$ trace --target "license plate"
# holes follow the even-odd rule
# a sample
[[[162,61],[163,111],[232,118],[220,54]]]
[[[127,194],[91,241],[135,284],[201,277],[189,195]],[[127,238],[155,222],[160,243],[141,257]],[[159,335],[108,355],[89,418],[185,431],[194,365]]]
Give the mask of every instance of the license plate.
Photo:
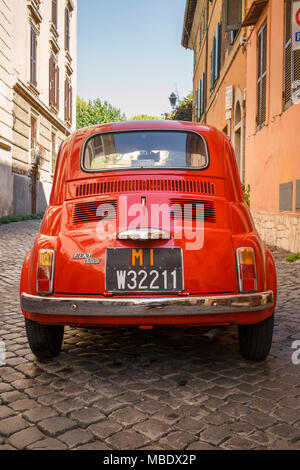
[[[179,248],[108,248],[106,254],[106,292],[183,292],[183,287],[182,250]]]

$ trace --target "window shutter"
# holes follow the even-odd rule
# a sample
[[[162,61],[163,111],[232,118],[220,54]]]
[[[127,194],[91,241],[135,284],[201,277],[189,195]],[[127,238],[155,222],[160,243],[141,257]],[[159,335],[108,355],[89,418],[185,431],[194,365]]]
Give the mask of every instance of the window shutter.
[[[33,32],[31,28],[30,37],[30,82],[33,83]]]
[[[266,119],[266,105],[267,83],[267,29],[266,24],[263,29],[263,37],[262,58],[262,109],[262,113],[261,115],[262,119],[262,123],[265,123]]]
[[[200,82],[199,81],[200,87],[200,109],[199,116],[202,116],[203,112],[203,83],[202,78],[203,80],[203,74],[202,74]]]
[[[214,43],[213,45],[210,56],[210,90],[212,90],[214,85]]]
[[[52,87],[53,89],[52,80],[52,55],[49,60],[49,106],[51,106],[52,102]]]
[[[258,64],[257,71],[258,69],[257,84],[257,126],[260,127],[265,123],[266,119],[266,103],[267,81],[267,24],[264,24],[259,31],[257,39],[257,54]]]
[[[220,51],[221,34],[221,26],[219,22],[216,27],[215,46],[215,57],[214,76],[214,81],[216,81],[218,79],[219,75],[220,55]]]
[[[69,122],[72,124],[73,105],[73,93],[72,86],[70,86],[69,91],[69,110],[70,108]]]
[[[67,78],[65,81],[64,99],[64,107],[65,121],[67,121],[67,107],[68,91],[68,87]]]
[[[37,37],[35,32],[34,37],[34,85],[37,86]]]
[[[203,72],[203,80],[202,78],[203,84],[203,113],[205,112],[206,106],[206,101],[207,87],[206,78],[206,74],[207,73]]]
[[[66,6],[65,11],[65,50],[69,51],[70,47],[68,46],[70,46],[69,41],[70,43],[70,13],[68,8]]]
[[[37,84],[36,62],[37,48],[37,42],[36,33],[33,28],[31,28],[31,32],[30,51],[30,82],[34,85],[36,86]]]
[[[205,107],[204,104],[205,88],[205,73],[202,73],[201,84],[202,84],[201,91],[201,116],[204,112]]]
[[[56,70],[56,102],[55,104],[58,111],[59,109],[59,95],[60,91],[59,80],[59,68],[57,65]]]
[[[225,31],[238,30],[239,30],[241,26],[242,16],[242,0],[226,0],[226,6],[225,4],[226,14]]]
[[[195,102],[195,119],[197,122],[198,118],[198,95],[199,91],[197,87],[196,91]]]
[[[52,0],[52,22],[55,26],[56,28],[57,26],[57,0]]]
[[[201,79],[198,83],[198,113],[197,118],[198,122],[200,120],[201,112]]]

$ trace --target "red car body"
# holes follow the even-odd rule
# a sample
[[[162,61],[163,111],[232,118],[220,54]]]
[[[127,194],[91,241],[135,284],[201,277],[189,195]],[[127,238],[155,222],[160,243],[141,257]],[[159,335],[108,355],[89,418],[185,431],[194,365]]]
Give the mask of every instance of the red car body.
[[[273,316],[276,302],[276,273],[273,259],[269,250],[263,243],[255,228],[249,208],[245,202],[233,148],[227,136],[213,127],[190,122],[162,121],[131,121],[94,126],[79,130],[65,140],[59,152],[50,201],[33,247],[27,254],[23,265],[20,289],[22,310],[25,318],[37,325],[74,325],[88,327],[136,325],[142,327],[152,327],[158,325],[260,325]],[[86,171],[82,165],[82,153],[85,144],[93,135],[137,131],[146,132],[150,131],[189,132],[199,134],[205,140],[209,154],[209,165],[203,169],[141,169],[117,169],[110,171]],[[173,225],[169,226],[170,237],[165,239],[119,239],[114,220],[107,220],[107,232],[104,238],[97,236],[98,219],[95,211],[98,204],[112,203],[120,217],[119,205],[120,198],[126,196],[128,205],[143,203],[148,208],[155,204],[186,203],[199,202],[204,205],[203,246],[198,250],[188,250],[186,237],[176,238]],[[180,248],[182,253],[183,283],[180,291],[164,292],[132,291],[116,292],[106,290],[106,265],[107,249],[131,248],[136,256],[139,249],[168,248]],[[236,250],[242,247],[251,248],[254,254],[255,281],[250,292],[241,292],[240,276]],[[53,292],[42,294],[37,291],[38,258],[40,250],[52,250],[55,255],[52,274]],[[86,263],[86,256],[96,261]],[[163,221],[158,229],[164,230]]]

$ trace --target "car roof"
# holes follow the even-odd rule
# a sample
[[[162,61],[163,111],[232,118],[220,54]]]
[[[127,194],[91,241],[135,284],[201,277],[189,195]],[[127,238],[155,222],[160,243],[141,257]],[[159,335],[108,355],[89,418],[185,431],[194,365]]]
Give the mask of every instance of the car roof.
[[[63,200],[63,196],[56,195],[57,192],[66,192],[65,184],[80,180],[85,181],[88,179],[100,177],[104,179],[118,177],[132,177],[133,173],[129,170],[117,170],[106,172],[93,173],[93,174],[85,172],[81,166],[81,157],[84,144],[90,136],[104,132],[132,131],[137,130],[153,130],[190,131],[198,133],[204,137],[208,145],[208,149],[210,157],[210,162],[207,169],[199,170],[195,174],[195,170],[188,169],[180,171],[181,175],[193,175],[217,178],[224,178],[226,172],[231,175],[232,171],[227,169],[237,165],[234,157],[231,144],[226,134],[212,126],[206,124],[186,121],[160,120],[147,120],[143,121],[125,121],[108,123],[91,126],[79,129],[72,134],[64,141],[57,162],[53,187],[51,201],[59,201]],[[145,173],[145,170],[134,170],[135,177],[144,177],[139,173]],[[179,170],[175,173],[180,177]],[[234,171],[238,177],[237,168]],[[147,169],[147,174],[151,171]]]
[[[79,129],[72,134],[73,137],[78,137],[87,138],[88,136],[102,132],[114,132],[128,130],[150,129],[167,130],[193,130],[199,132],[211,132],[222,133],[215,128],[215,127],[205,124],[197,122],[185,121],[163,120],[134,120],[130,121],[125,121],[113,122],[89,126],[84,128]]]

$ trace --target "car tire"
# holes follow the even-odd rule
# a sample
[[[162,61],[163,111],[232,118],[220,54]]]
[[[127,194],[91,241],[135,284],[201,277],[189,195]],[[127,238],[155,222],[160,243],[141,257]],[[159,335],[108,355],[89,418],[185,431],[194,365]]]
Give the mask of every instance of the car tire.
[[[25,318],[25,322],[28,341],[32,352],[38,359],[43,360],[52,358],[56,356],[60,353],[62,345],[64,332],[64,326],[58,325],[48,325],[40,324],[36,322],[29,319]]]
[[[260,361],[265,359],[268,355],[271,348],[273,335],[274,319],[274,314],[266,319],[262,322],[251,325],[238,325],[238,335],[241,355],[246,359],[256,361]]]

